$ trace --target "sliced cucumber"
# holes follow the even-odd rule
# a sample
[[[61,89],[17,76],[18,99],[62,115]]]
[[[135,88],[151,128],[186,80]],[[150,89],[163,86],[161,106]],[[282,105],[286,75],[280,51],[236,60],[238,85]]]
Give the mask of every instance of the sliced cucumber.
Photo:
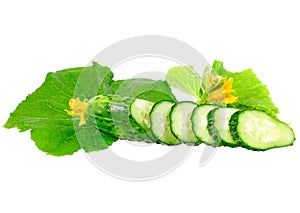
[[[208,113],[208,128],[211,135],[214,139],[219,145],[224,145],[232,147],[234,147],[238,146],[237,140],[236,142],[231,135],[229,126],[229,122],[231,117],[234,113],[238,111],[238,109],[232,108],[217,108]]]
[[[141,127],[147,131],[151,130],[150,129],[150,112],[154,104],[153,102],[150,102],[146,100],[140,99],[134,99],[130,106],[130,112],[132,116],[137,123],[141,125]]]
[[[192,123],[191,119],[193,111],[197,106],[198,105],[192,102],[185,101],[177,104],[173,106],[170,113],[171,125],[171,129],[174,135],[178,138],[183,142],[187,144],[197,145],[200,143],[198,138],[195,135],[192,128]]]
[[[239,111],[232,115],[230,122],[230,130],[233,137],[237,142],[241,143],[241,146],[253,150],[267,150],[273,148],[288,146],[292,145],[295,139],[294,131],[286,124],[278,120],[263,112],[255,110],[247,110],[245,111]]]
[[[176,103],[174,103],[170,101],[162,101],[155,104],[154,105],[150,113],[150,116],[151,130],[153,134],[158,140],[158,142],[161,142],[165,144],[170,145],[180,144],[180,141],[175,137],[171,131],[170,126],[170,113],[172,106]]]
[[[207,116],[210,111],[216,108],[216,106],[212,105],[200,105],[195,108],[192,115],[192,125],[194,133],[198,138],[198,139],[207,144],[210,145],[215,143],[214,138],[210,135],[207,127],[208,125]]]

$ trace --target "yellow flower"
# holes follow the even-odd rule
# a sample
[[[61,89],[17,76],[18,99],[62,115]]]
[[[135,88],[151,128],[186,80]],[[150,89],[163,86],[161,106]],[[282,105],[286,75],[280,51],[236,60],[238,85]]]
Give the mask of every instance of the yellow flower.
[[[70,99],[69,101],[69,104],[70,110],[65,110],[69,115],[74,116],[79,116],[80,118],[79,126],[82,126],[86,124],[86,120],[85,115],[88,107],[86,102],[83,102],[78,98],[74,99]]]
[[[222,86],[214,90],[208,95],[207,102],[211,103],[212,102],[221,102],[227,104],[231,104],[237,101],[238,97],[236,97],[230,94],[231,93],[236,91],[232,89],[233,79],[234,78],[229,78]]]

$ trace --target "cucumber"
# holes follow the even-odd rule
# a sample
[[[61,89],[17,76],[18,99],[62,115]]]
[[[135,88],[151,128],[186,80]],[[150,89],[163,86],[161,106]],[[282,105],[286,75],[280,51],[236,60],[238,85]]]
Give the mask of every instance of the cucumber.
[[[229,126],[229,122],[231,117],[234,113],[238,111],[238,109],[232,108],[216,108],[209,112],[208,117],[208,129],[210,134],[218,145],[223,145],[233,147],[237,147],[238,145],[237,141],[235,141],[231,135]]]
[[[182,142],[188,145],[198,145],[202,141],[207,144],[212,146],[223,145],[234,147],[239,146],[253,150],[267,150],[272,148],[288,146],[292,145],[295,139],[294,131],[286,124],[264,112],[256,110],[240,110],[232,108],[219,108],[213,105],[204,105],[198,106],[194,103],[185,101],[184,102],[176,103],[169,101],[163,101],[155,103],[144,100],[118,96],[114,95],[100,95],[90,99],[87,103],[87,111],[85,115],[88,122],[93,125],[102,132],[116,138],[135,141],[154,142],[170,145],[176,145]]]
[[[143,123],[139,124],[136,120],[141,121],[141,119],[139,116],[146,118],[147,116],[144,109],[142,111],[144,112],[138,112],[139,107],[137,107],[138,103],[142,103],[139,100],[126,97],[122,97],[114,95],[100,95],[93,98],[88,101],[88,108],[87,117],[93,117],[99,131],[103,132],[117,138],[127,140],[138,141],[153,142],[154,138],[149,130],[143,128]],[[130,112],[130,107],[134,100],[136,102],[135,107],[137,111],[134,113],[135,119]],[[148,121],[144,121],[145,125]]]
[[[179,103],[178,103],[173,106],[170,113],[171,126],[171,130],[176,137],[182,142],[189,145],[196,145],[200,144],[200,140],[197,138],[193,131],[191,118],[192,116],[193,111],[197,106],[198,105],[192,102],[184,101]]]
[[[230,130],[231,134],[236,141],[243,147],[251,150],[262,151],[274,148],[281,147],[289,146],[294,144],[295,136],[293,130],[285,123],[276,119],[265,113],[257,110],[247,110],[243,111],[239,111],[233,114],[230,120]]]
[[[150,113],[150,118],[151,130],[153,134],[158,140],[158,142],[169,145],[173,145],[180,144],[180,141],[175,137],[171,131],[170,126],[170,113],[172,106],[176,103],[169,101],[163,101],[156,103],[153,107]]]
[[[197,138],[201,141],[206,144],[211,145],[215,144],[214,138],[211,136],[209,132],[207,127],[208,125],[207,116],[210,111],[216,108],[216,106],[212,105],[200,105],[195,108],[192,115],[192,123],[193,131]]]

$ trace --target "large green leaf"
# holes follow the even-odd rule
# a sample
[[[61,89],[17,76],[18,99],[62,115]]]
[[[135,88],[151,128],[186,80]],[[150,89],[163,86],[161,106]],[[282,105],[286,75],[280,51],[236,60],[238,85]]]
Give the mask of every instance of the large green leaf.
[[[95,151],[107,148],[117,138],[112,138],[99,132],[97,128],[95,128],[93,124],[89,123],[82,128],[76,128],[76,133],[74,127],[78,127],[78,118],[74,119],[74,125],[72,117],[67,114],[64,110],[69,108],[68,102],[73,96],[81,98],[90,98],[98,94],[106,94],[111,93],[111,89],[110,85],[112,81],[113,74],[109,68],[101,66],[95,63],[92,66],[84,68],[75,68],[63,70],[48,74],[45,81],[36,91],[29,95],[19,105],[11,115],[4,127],[9,128],[15,127],[22,131],[31,130],[31,136],[38,148],[50,155],[60,156],[74,153],[82,147],[87,151]]]
[[[171,89],[167,82],[159,80],[157,81],[149,79],[141,78],[137,78],[135,79],[121,80],[113,82],[112,87],[115,95],[124,96],[133,98],[137,98],[144,99],[149,101],[156,102],[164,100],[176,101],[176,97],[172,94]]]
[[[169,70],[166,77],[166,81],[172,86],[198,99],[200,99],[201,81],[199,74],[194,71],[192,66],[176,66],[178,67],[174,67]]]
[[[230,72],[225,69],[222,62],[218,61],[214,61],[212,68],[215,73],[224,77],[230,78],[231,76],[233,79],[233,84],[232,88],[237,92],[234,95],[238,97],[237,103],[231,105],[238,108],[248,108],[248,107],[257,109],[265,111],[272,115],[274,115],[279,112],[278,108],[274,104],[271,99],[269,91],[265,85],[258,79],[254,72],[250,69],[245,70],[240,72]]]

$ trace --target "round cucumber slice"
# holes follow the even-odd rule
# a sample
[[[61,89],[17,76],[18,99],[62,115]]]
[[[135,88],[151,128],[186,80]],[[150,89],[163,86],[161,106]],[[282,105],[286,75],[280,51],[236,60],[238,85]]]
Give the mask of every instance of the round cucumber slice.
[[[173,145],[180,144],[180,142],[173,134],[170,127],[170,113],[172,106],[176,103],[174,103],[170,101],[162,101],[157,103],[153,106],[153,107],[150,113],[150,116],[151,130],[153,134],[158,140],[158,142],[161,142],[168,145]]]
[[[212,105],[198,105],[194,110],[192,116],[192,122],[193,130],[195,134],[198,138],[200,140],[206,144],[211,145],[215,143],[215,141],[213,137],[210,134],[207,127],[208,127],[208,123],[207,116],[210,111],[216,108],[216,106]]]
[[[231,117],[230,122],[230,130],[233,137],[236,141],[240,142],[243,147],[253,150],[267,150],[273,148],[288,146],[292,145],[295,139],[295,136],[293,130],[287,124],[272,117],[266,113],[260,111],[254,110],[248,110],[244,111],[238,111]]]
[[[237,147],[238,143],[235,141],[231,135],[229,126],[229,122],[231,117],[234,113],[238,111],[238,109],[232,108],[217,108],[208,113],[208,128],[211,135],[215,140],[215,142],[219,145],[223,145],[233,147]]]
[[[187,144],[196,145],[200,143],[199,139],[197,138],[193,131],[192,125],[192,121],[191,119],[193,111],[197,106],[198,105],[192,102],[185,101],[177,104],[173,106],[170,113],[171,125],[171,129],[175,136],[181,141]]]
[[[146,100],[140,99],[134,99],[130,106],[130,112],[132,116],[138,124],[140,124],[142,128],[148,131],[149,129],[150,131],[150,111],[151,111],[154,104],[155,103]]]

